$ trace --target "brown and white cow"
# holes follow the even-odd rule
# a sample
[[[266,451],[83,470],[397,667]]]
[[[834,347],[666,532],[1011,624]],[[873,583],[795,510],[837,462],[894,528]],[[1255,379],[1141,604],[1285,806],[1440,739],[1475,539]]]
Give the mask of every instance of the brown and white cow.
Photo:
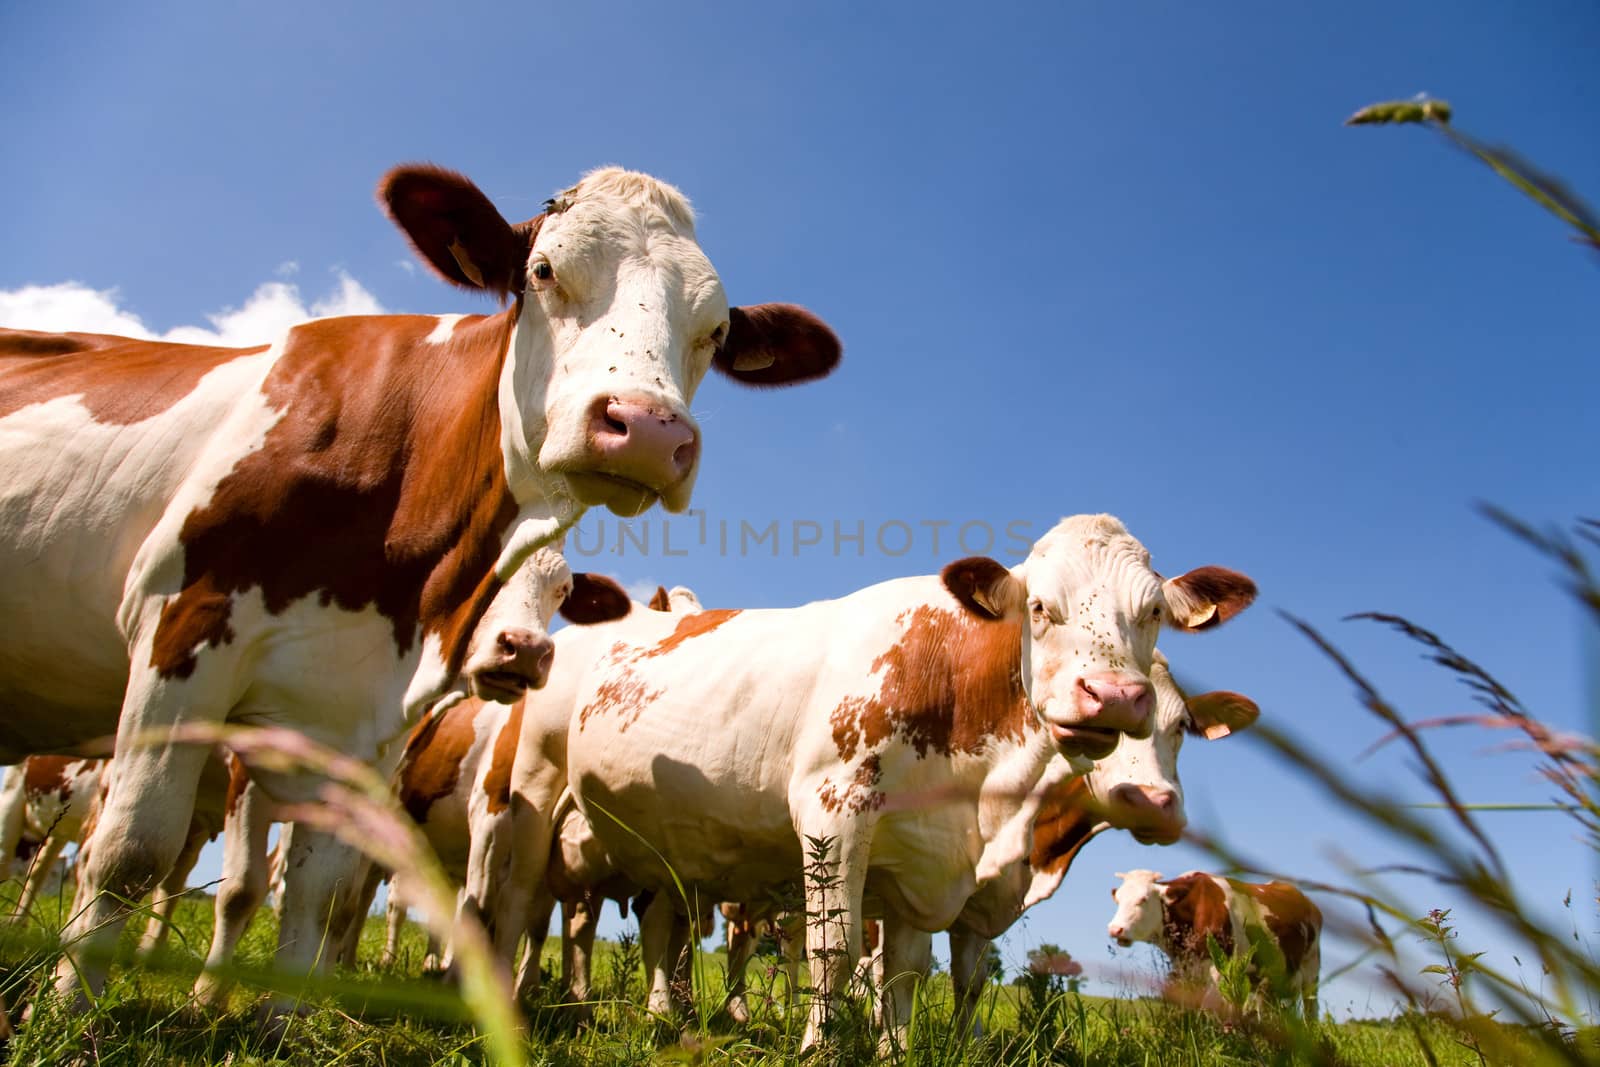
[[[506,816],[508,789],[495,789],[487,755],[499,754],[503,777],[508,777],[519,706],[454,695],[436,705],[394,756],[396,789],[403,808],[418,822],[448,872],[471,884],[467,852],[469,811],[487,826]],[[630,605],[624,591],[607,577],[571,571],[558,543],[536,549],[497,592],[468,641],[466,662],[475,669],[478,690],[520,700],[519,679],[533,689],[544,685],[554,660],[554,644],[546,630],[557,612],[578,628],[619,617]],[[218,890],[213,943],[195,993],[206,1003],[219,1003],[228,987],[216,972],[226,964],[268,890],[270,875],[266,844],[276,807],[252,780],[236,777],[228,793],[222,879]],[[343,879],[331,928],[344,933],[344,950],[330,955],[351,961],[361,922],[381,874],[365,861]],[[289,896],[307,871],[284,858],[295,854],[299,831],[290,826],[280,838],[276,855],[284,872],[284,897]],[[477,911],[469,900],[462,907]]]
[[[1177,760],[1187,734],[1214,741],[1250,727],[1260,711],[1250,698],[1225,690],[1187,697],[1173,679],[1166,658],[1158,651],[1151,672],[1157,703],[1155,728],[1149,738],[1124,737],[1110,756],[1094,761],[1086,774],[1068,760],[1055,761],[1041,780],[1040,799],[1032,830],[1032,844],[1028,856],[980,889],[950,929],[951,973],[956,998],[958,1027],[971,1024],[986,980],[986,956],[990,942],[1008,930],[1026,909],[1054,894],[1085,844],[1106,830],[1125,830],[1143,844],[1167,845],[1177,842],[1188,822]],[[901,1004],[902,1016],[910,1004]]]
[[[843,598],[786,610],[708,611],[679,618],[644,615],[583,674],[574,694],[555,684],[528,698],[514,784],[532,816],[517,840],[539,885],[549,853],[555,805],[566,788],[621,871],[669,900],[679,880],[707,900],[759,900],[802,881],[803,868],[826,867],[832,876],[806,885],[807,911],[831,920],[807,925],[813,997],[805,1044],[813,1043],[860,950],[863,892],[917,931],[946,929],[976,890],[1029,851],[1032,821],[1031,793],[1055,754],[1107,756],[1123,733],[1149,734],[1154,710],[1149,675],[1161,626],[1205,630],[1243,610],[1256,594],[1249,578],[1220,568],[1204,568],[1164,582],[1150,567],[1148,552],[1110,515],[1063,519],[1014,571],[982,557],[959,561],[937,576],[888,581]]]
[[[1187,822],[1177,759],[1187,733],[1216,739],[1248,727],[1260,713],[1252,701],[1225,691],[1187,698],[1173,680],[1165,657],[1157,651],[1150,674],[1156,697],[1155,727],[1148,738],[1124,737],[1110,755],[1094,761],[1054,758],[1035,789],[1038,797],[1030,852],[976,892],[949,931],[957,1027],[981,1032],[974,1015],[984,987],[987,947],[1029,907],[1055,893],[1075,857],[1092,838],[1109,829],[1123,829],[1145,844],[1171,844],[1178,840]],[[875,977],[879,1005],[889,1004],[888,1018],[907,1018],[917,972],[887,984],[881,955],[875,954],[858,969]],[[749,1012],[742,999],[742,971],[754,944],[730,928],[729,961],[730,1011],[737,1020]],[[908,941],[901,957],[931,959],[931,935],[889,922],[891,933]]]
[[[1171,994],[1181,998],[1196,998],[1201,1005],[1218,1010],[1227,1007],[1218,992],[1219,973],[1209,952],[1208,939],[1213,939],[1223,953],[1235,959],[1250,955],[1248,972],[1256,988],[1251,1000],[1262,997],[1264,985],[1280,980],[1282,997],[1299,996],[1307,1019],[1315,1017],[1320,958],[1321,911],[1300,889],[1286,882],[1250,883],[1194,870],[1166,882],[1152,869],[1117,874],[1123,883],[1111,892],[1118,908],[1108,927],[1108,935],[1124,947],[1140,941],[1154,944],[1169,956],[1172,966]]]
[[[787,304],[730,309],[717,275],[696,242],[692,211],[675,188],[617,167],[593,172],[528,221],[513,225],[463,176],[431,166],[405,166],[384,178],[378,196],[424,260],[450,283],[511,301],[492,316],[361,316],[311,321],[258,348],[229,349],[83,334],[0,332],[0,618],[16,621],[0,640],[0,760],[77,751],[115,733],[122,765],[103,817],[115,830],[84,873],[90,899],[65,935],[86,950],[62,961],[57,986],[76,989],[80,965],[116,939],[126,899],[139,897],[176,859],[205,753],[167,739],[174,725],[224,721],[292,726],[337,751],[374,757],[449,686],[463,665],[469,634],[496,587],[534,547],[551,541],[594,503],[631,516],[659,499],[671,510],[686,508],[698,463],[701,435],[686,406],[710,365],[749,385],[781,384],[827,374],[839,356],[838,340],[815,316]],[[318,949],[318,922],[333,888],[323,880],[287,894],[278,964],[305,972]],[[313,800],[315,776],[262,769],[256,780],[278,800]],[[338,846],[331,834],[295,834],[292,866]],[[100,966],[83,967],[91,988],[104,978]]]
[[[100,786],[107,760],[62,756],[34,756],[9,769],[0,799],[0,867],[8,879],[21,866],[25,881],[14,912],[16,919],[28,914],[67,846],[81,840],[83,828]]]

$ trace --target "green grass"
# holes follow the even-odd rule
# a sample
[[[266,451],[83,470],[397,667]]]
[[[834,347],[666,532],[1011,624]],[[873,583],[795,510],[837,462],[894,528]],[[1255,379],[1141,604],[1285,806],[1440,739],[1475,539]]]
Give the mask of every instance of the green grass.
[[[408,929],[395,974],[374,971],[383,935],[381,918],[367,921],[359,966],[307,990],[307,1008],[277,1041],[264,1041],[256,1023],[262,988],[247,979],[269,979],[276,927],[269,909],[259,916],[239,948],[240,985],[225,1012],[201,1012],[188,996],[211,934],[211,900],[197,893],[180,905],[172,944],[157,960],[134,960],[136,918],[125,937],[105,994],[85,1013],[47,1002],[11,1043],[12,1062],[29,1064],[194,1065],[286,1062],[354,1066],[491,1063],[486,1044],[473,1030],[457,997],[439,982],[417,975],[426,949],[419,929]],[[1447,1025],[1428,1018],[1313,1024],[1297,1054],[1283,1050],[1280,1038],[1150,1000],[1105,999],[1057,992],[1042,1001],[1017,986],[992,986],[983,1008],[989,1033],[981,1040],[965,1041],[951,1030],[949,979],[937,974],[919,998],[909,1047],[897,1058],[916,1067],[1057,1064],[1124,1065],[1207,1065],[1326,1062],[1359,1065],[1472,1065],[1480,1062]],[[806,1058],[797,1052],[804,1012],[786,1010],[782,971],[771,958],[758,957],[750,968],[751,1025],[741,1028],[714,1014],[723,988],[725,958],[720,951],[704,954],[701,969],[708,979],[692,1019],[672,1021],[653,1018],[643,1010],[643,983],[635,948],[602,941],[596,950],[595,987],[600,1001],[593,1026],[576,1027],[567,1011],[546,1006],[532,1012],[528,1050],[530,1063],[555,1065],[685,1063],[873,1063],[882,1059],[864,1007],[843,1022],[825,1050]],[[52,934],[68,915],[66,900],[47,896],[31,922],[0,930],[0,984],[15,1015],[28,1002],[57,957]],[[1504,1026],[1495,1028],[1502,1057],[1488,1062],[1535,1063],[1538,1048]],[[0,888],[0,907],[9,912],[15,884]],[[547,942],[545,962],[555,970],[558,944]]]

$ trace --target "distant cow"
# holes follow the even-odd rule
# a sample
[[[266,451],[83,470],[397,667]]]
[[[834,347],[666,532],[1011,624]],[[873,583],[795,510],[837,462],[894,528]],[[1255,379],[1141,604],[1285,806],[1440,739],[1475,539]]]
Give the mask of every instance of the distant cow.
[[[28,914],[65,848],[81,839],[84,823],[96,798],[106,760],[58,756],[34,756],[9,769],[0,799],[0,867],[8,878],[20,866],[24,872],[24,884],[14,913],[18,917]]]
[[[1209,952],[1208,939],[1213,939],[1223,953],[1235,959],[1250,954],[1249,973],[1254,984],[1281,982],[1281,995],[1301,997],[1306,1018],[1315,1018],[1320,959],[1321,912],[1296,886],[1278,881],[1258,885],[1194,870],[1164,883],[1156,871],[1137,870],[1117,875],[1123,883],[1112,892],[1118,908],[1108,927],[1108,935],[1124,946],[1140,941],[1154,944],[1169,956],[1177,984],[1200,981],[1200,1002],[1211,1007],[1223,1007],[1217,992],[1219,974]]]
[[[1251,603],[1256,587],[1237,572],[1207,567],[1164,582],[1150,567],[1148,552],[1111,516],[1078,516],[1054,527],[1014,571],[982,557],[950,564],[941,575],[884,582],[846,597],[786,610],[714,611],[640,619],[581,676],[575,698],[555,685],[528,698],[514,784],[530,813],[529,829],[516,837],[541,882],[559,796],[568,788],[617,868],[669,900],[679,879],[705,900],[762,900],[803,880],[803,868],[828,869],[829,879],[807,879],[807,913],[831,917],[806,929],[814,996],[804,1044],[813,1044],[860,951],[864,892],[915,930],[942,930],[957,918],[976,888],[1030,850],[1031,791],[1055,754],[1107,756],[1123,733],[1149,734],[1154,702],[1149,678],[1157,633],[1163,626],[1202,631],[1226,620]],[[647,958],[663,959],[669,929],[646,917],[641,937]],[[890,960],[890,972],[917,969],[917,960]]]
[[[0,761],[79,750],[115,734],[121,765],[104,814],[109,833],[83,873],[88,900],[63,935],[70,948],[56,975],[59,989],[98,988],[130,898],[140,897],[177,858],[206,753],[162,738],[173,725],[230,722],[287,725],[334,749],[370,760],[447,689],[463,666],[468,638],[499,583],[536,546],[550,542],[595,503],[632,516],[660,499],[672,511],[687,507],[702,444],[687,405],[710,366],[745,384],[774,385],[826,375],[840,355],[837,339],[815,316],[787,304],[732,309],[696,237],[689,203],[668,184],[615,168],[596,171],[515,226],[465,177],[431,166],[405,166],[384,177],[378,196],[422,258],[450,283],[511,302],[498,315],[362,316],[314,320],[261,347],[234,349],[84,334],[0,331],[0,656]],[[305,973],[318,953],[320,924],[343,864],[317,864],[326,874],[286,893],[278,966]],[[281,802],[314,801],[315,775],[258,768],[255,781]],[[331,833],[296,833],[291,871],[319,852],[347,854]]]

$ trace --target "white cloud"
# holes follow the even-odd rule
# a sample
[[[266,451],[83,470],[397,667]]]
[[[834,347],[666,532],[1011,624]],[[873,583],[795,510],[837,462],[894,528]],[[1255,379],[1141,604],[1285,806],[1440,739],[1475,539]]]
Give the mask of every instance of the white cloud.
[[[645,578],[626,584],[624,588],[630,598],[641,603],[648,603],[661,585],[655,579]]]
[[[289,260],[282,263],[275,269],[274,273],[281,277],[288,277],[298,273],[300,266],[298,261]]]
[[[315,317],[355,314],[379,314],[385,311],[377,298],[348,273],[337,269],[335,289],[308,305],[297,284],[274,280],[262,283],[241,306],[204,315],[210,326],[182,325],[157,335],[138,315],[120,305],[121,295],[116,288],[97,290],[76,282],[26,286],[13,290],[0,290],[0,326],[23,329],[104,333],[198,344],[245,346],[270,342],[291,326]]]

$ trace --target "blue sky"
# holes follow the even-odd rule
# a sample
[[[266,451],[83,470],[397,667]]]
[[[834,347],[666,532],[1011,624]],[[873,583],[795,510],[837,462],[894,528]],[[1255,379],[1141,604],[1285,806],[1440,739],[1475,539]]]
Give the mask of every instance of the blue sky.
[[[1395,637],[1342,617],[1362,609],[1401,612],[1443,634],[1561,728],[1591,730],[1597,642],[1542,562],[1473,512],[1485,500],[1541,525],[1599,513],[1594,443],[1600,262],[1487,170],[1419,130],[1347,130],[1340,121],[1361,104],[1425,92],[1451,100],[1461,127],[1518,150],[1600,199],[1600,13],[1582,0],[1526,8],[1495,4],[1348,4],[1316,13],[1278,4],[839,5],[393,5],[13,5],[0,12],[0,129],[11,162],[0,173],[0,311],[61,305],[135,317],[147,331],[249,329],[286,309],[486,310],[419,271],[371,199],[376,178],[394,163],[425,158],[467,172],[516,220],[592,166],[618,162],[674,181],[697,203],[700,236],[734,301],[797,300],[827,317],[846,342],[845,364],[826,384],[757,396],[713,380],[695,400],[708,448],[696,496],[714,535],[701,547],[692,519],[672,519],[673,557],[662,552],[663,515],[651,516],[652,549],[579,558],[628,582],[689,583],[709,606],[789,605],[947,563],[960,524],[1043,531],[1062,514],[1107,510],[1122,517],[1168,573],[1215,561],[1248,571],[1263,588],[1259,606],[1222,633],[1164,642],[1181,675],[1203,686],[1241,690],[1331,760],[1413,799],[1421,795],[1398,751],[1353,763],[1380,732],[1330,666],[1278,616],[1287,610],[1325,628],[1407,712],[1420,716],[1468,709],[1466,692]],[[1371,862],[1397,857],[1242,738],[1186,750],[1190,818],[1290,874],[1334,879],[1331,846]],[[1129,840],[1093,844],[1066,885],[1006,946],[1011,959],[1042,939],[1103,963],[1112,871],[1146,865],[1172,873],[1209,864],[1192,848],[1142,849]],[[1557,916],[1570,887],[1578,931],[1592,937],[1594,866],[1565,823],[1543,814],[1485,817],[1527,897]],[[1546,800],[1527,759],[1488,750],[1502,738],[1432,737],[1470,800]],[[780,523],[779,551],[716,552],[715,522]],[[1347,980],[1328,1001],[1378,1011],[1384,997]],[[1442,888],[1399,882],[1421,910],[1456,903]],[[908,552],[880,550],[875,533],[898,521],[912,534]],[[795,521],[817,522],[823,543],[795,548]],[[1497,947],[1485,923],[1467,921],[1462,938]],[[833,548],[834,523],[867,539]]]

